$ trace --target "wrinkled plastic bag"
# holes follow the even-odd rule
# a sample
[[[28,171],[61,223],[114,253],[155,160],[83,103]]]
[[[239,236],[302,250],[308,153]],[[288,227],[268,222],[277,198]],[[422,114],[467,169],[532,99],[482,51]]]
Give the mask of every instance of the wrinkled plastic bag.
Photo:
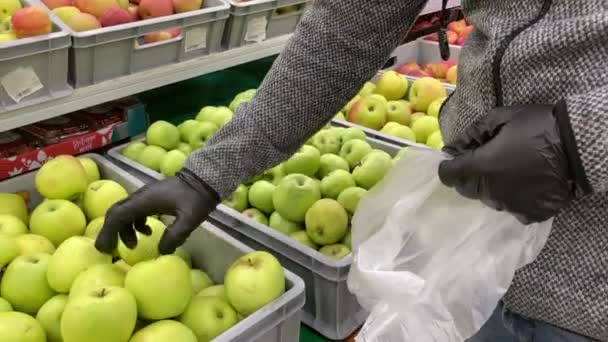
[[[405,155],[385,178],[363,198],[353,219],[352,238],[354,257],[348,280],[349,290],[356,295],[361,305],[371,313],[356,340],[360,342],[460,342],[474,335],[489,318],[512,281],[515,270],[533,261],[542,249],[550,233],[552,220],[525,226],[508,213],[495,211],[479,202],[465,198],[441,183],[437,175],[438,166],[447,156],[437,151],[421,147],[410,147]]]

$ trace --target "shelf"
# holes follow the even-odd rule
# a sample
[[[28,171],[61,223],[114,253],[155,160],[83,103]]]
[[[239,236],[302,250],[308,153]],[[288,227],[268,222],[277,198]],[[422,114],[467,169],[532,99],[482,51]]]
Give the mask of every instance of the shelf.
[[[421,15],[437,12],[441,11],[442,7],[442,0],[430,0],[420,14]],[[459,0],[449,0],[447,5],[447,9],[457,7],[461,5],[461,1]]]
[[[75,90],[70,96],[7,112],[0,114],[0,132],[8,130],[82,109],[177,82],[267,57],[280,53],[291,36],[287,35],[265,41],[191,60],[141,72]]]

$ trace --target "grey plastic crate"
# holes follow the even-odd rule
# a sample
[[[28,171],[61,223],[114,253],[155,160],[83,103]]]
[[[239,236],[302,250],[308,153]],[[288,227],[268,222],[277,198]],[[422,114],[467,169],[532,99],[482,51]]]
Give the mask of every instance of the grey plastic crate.
[[[347,287],[347,277],[352,260],[352,255],[340,260],[331,259],[316,251],[293,240],[288,237],[237,212],[222,204],[212,214],[210,220],[238,240],[255,249],[271,251],[286,268],[301,277],[306,285],[306,302],[302,314],[302,321],[323,335],[333,340],[346,338],[362,325],[368,314],[359,304],[354,295],[350,293]],[[145,180],[162,179],[163,175],[123,156],[121,152],[127,144],[112,149],[107,153],[122,166],[135,171]],[[401,147],[411,144],[406,143],[401,146],[372,138],[368,138],[368,142],[375,148],[383,150],[394,156]]]
[[[236,325],[213,340],[215,342],[295,342],[299,341],[300,319],[300,313],[305,301],[304,290],[304,283],[300,278],[289,271],[285,269],[286,285],[286,292],[280,297],[244,319]],[[183,247],[192,255],[193,265],[205,270],[215,282],[223,282],[224,273],[234,260],[244,254],[253,250],[222,231],[225,227],[221,229],[209,223],[204,223],[199,229],[195,230]],[[124,170],[115,165],[105,158],[96,154],[85,154],[84,156],[94,159],[99,167],[102,178],[114,180],[122,185],[130,194],[145,184]],[[31,208],[41,202],[43,198],[36,192],[34,183],[35,171],[0,182],[0,192],[8,192],[27,191],[30,195],[29,204]]]
[[[36,104],[70,95],[73,91],[68,82],[68,51],[71,44],[69,33],[60,26],[57,18],[51,17],[53,25],[51,34],[20,39],[0,44],[0,79],[20,68],[31,68],[42,84],[43,88],[23,98],[18,102],[11,98],[2,86],[0,92],[0,113]],[[39,4],[25,0],[21,3],[25,7]]]
[[[224,47],[230,49],[248,44],[262,41],[271,38],[276,37],[294,32],[296,27],[305,11],[309,0],[258,0],[243,2],[239,2],[232,0],[228,0],[230,4],[230,15],[224,35],[223,43]],[[283,14],[279,13],[281,8],[294,5],[298,6],[298,10],[294,12]]]
[[[221,41],[225,25],[229,15],[229,5],[223,0],[206,0],[200,10],[193,11],[103,28],[80,32],[73,31],[62,22],[59,24],[72,35],[72,47],[70,51],[70,82],[77,88],[90,85],[153,68],[180,62],[210,54],[221,50]],[[147,34],[177,27],[181,28],[183,33],[179,36],[165,41],[147,44],[143,44],[143,36]]]

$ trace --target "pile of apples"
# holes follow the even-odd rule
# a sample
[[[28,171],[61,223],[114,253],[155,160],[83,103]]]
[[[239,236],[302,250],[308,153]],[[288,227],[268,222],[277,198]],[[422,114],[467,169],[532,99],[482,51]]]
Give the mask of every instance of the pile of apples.
[[[0,43],[8,42],[22,38],[32,37],[52,33],[52,22],[46,10],[42,8],[34,6],[24,8],[19,0],[3,0],[0,4]]]
[[[447,27],[447,39],[449,44],[454,45],[463,46],[468,36],[473,30],[474,26],[469,24],[466,19],[461,19],[461,20],[450,22]],[[436,32],[424,38],[425,40],[434,41],[438,41],[438,36]]]
[[[138,244],[131,248],[120,242],[113,256],[101,253],[94,247],[94,240],[102,227],[106,211],[116,202],[127,197],[127,191],[119,184],[111,180],[100,180],[99,170],[93,159],[59,156],[44,164],[35,177],[36,189],[44,199],[30,214],[27,208],[27,194],[0,193],[0,266],[3,270],[0,282],[0,341],[23,342],[162,342],[170,341],[193,342],[209,341],[236,324],[243,318],[282,295],[285,290],[285,280],[282,267],[276,258],[265,252],[252,252],[236,260],[225,273],[224,284],[215,284],[205,272],[192,268],[191,256],[181,248],[172,255],[159,256],[157,247],[166,225],[154,216],[146,219],[147,233],[137,233]]]
[[[375,84],[371,82],[367,82],[354,98],[350,100],[340,112],[336,114],[335,119],[344,120],[376,130],[388,135],[394,136],[409,141],[421,143],[433,148],[439,149],[443,148],[443,141],[439,129],[438,117],[441,106],[446,98],[446,91],[442,84],[439,80],[429,77],[424,77],[414,81],[410,90],[408,80],[397,72],[393,70],[384,73]],[[404,99],[409,90],[409,100]]]
[[[447,82],[456,86],[457,80],[457,66],[455,60],[448,60],[435,63],[427,63],[422,66],[414,62],[405,63],[398,66],[395,69],[398,73],[409,76],[416,77],[432,77],[438,79],[443,82]]]

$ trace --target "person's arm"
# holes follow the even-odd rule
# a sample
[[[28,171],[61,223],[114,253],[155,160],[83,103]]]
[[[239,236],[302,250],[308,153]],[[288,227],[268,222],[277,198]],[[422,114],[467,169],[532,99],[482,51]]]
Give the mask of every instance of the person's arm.
[[[193,153],[184,166],[214,189],[222,199],[228,197],[237,186],[286,159],[312,135],[331,119],[360,88],[367,81],[383,66],[390,54],[403,38],[427,0],[317,0],[303,18],[294,35],[274,64],[251,102],[241,106],[232,121],[218,132],[203,148]]]

